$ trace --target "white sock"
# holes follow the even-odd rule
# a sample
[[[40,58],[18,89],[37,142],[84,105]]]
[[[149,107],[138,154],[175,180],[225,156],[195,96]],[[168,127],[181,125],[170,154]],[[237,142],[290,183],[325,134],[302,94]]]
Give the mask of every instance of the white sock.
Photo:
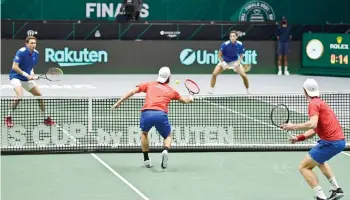
[[[333,190],[335,190],[339,188],[339,186],[335,178],[336,177],[333,177],[329,179],[329,181],[331,184]]]
[[[279,71],[281,71],[282,70],[282,66],[278,66]]]
[[[214,91],[214,87],[210,87],[210,92],[213,93]]]
[[[286,66],[284,67],[285,71],[288,71],[288,66]]]
[[[321,186],[317,186],[314,188],[313,189],[315,192],[317,197],[321,198],[322,199],[327,199],[327,198],[322,189]]]

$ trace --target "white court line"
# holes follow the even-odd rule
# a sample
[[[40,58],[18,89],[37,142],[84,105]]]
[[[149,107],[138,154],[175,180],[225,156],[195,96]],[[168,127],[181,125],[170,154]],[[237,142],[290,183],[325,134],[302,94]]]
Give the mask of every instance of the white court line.
[[[129,182],[119,174],[107,164],[101,159],[96,155],[93,153],[91,153],[92,156],[103,165],[109,170],[122,181],[127,185],[135,192],[141,197],[145,200],[149,200],[149,198],[148,198],[136,188]]]
[[[202,100],[218,107],[222,109],[224,109],[228,111],[242,116],[252,120],[268,126],[271,127],[275,128],[279,130],[282,130],[280,129],[275,126],[271,125],[259,120],[248,116],[244,114],[238,112],[229,108],[225,107],[207,100],[201,99]],[[350,154],[342,151],[341,153],[350,157]]]
[[[249,116],[236,111],[226,107],[220,105],[207,100],[201,99],[202,100],[216,106],[220,108],[236,114],[240,115],[244,117],[265,125],[279,130],[280,131],[284,131],[279,128],[273,125],[266,123],[262,121]]]
[[[135,192],[143,199],[146,200],[151,200],[148,198],[134,186],[129,182],[122,176],[118,173],[111,167],[106,163],[99,157],[95,154],[94,153],[90,153],[90,155],[105,167],[110,171],[123,182],[128,186]],[[78,144],[80,144],[80,142],[75,139],[74,136],[73,136],[66,131],[58,125],[55,125],[59,128],[62,129],[63,133],[70,137],[71,138]]]

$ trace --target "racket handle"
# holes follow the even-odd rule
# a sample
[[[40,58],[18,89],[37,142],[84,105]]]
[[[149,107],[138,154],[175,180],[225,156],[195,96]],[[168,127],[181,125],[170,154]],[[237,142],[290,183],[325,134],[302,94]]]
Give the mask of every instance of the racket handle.
[[[295,135],[289,132],[286,134],[288,134],[288,138],[292,138],[296,136]]]
[[[192,102],[194,98],[194,97],[195,96],[191,95],[189,97]]]

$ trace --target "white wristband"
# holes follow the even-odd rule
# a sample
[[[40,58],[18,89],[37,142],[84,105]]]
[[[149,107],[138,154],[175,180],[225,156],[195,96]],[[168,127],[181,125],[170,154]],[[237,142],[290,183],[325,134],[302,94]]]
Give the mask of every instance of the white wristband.
[[[29,75],[28,73],[24,72],[21,74],[26,77],[30,76]]]
[[[224,60],[222,63],[225,68],[227,65],[227,64]]]

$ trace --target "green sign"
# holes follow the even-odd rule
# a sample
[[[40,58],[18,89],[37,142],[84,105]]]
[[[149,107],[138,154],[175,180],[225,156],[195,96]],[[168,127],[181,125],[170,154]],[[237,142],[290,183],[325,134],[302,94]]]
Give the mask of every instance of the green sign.
[[[302,56],[302,71],[312,71],[317,74],[334,75],[350,75],[349,53],[350,51],[350,35],[346,34],[327,34],[307,33],[303,35]]]
[[[350,7],[350,1],[343,0],[332,3],[328,1],[314,1],[308,0],[301,3],[297,3],[293,0],[266,0],[262,1],[256,0],[234,0],[236,1],[219,0],[215,1],[211,0],[146,0],[143,5],[140,16],[143,20],[200,20],[245,21],[258,22],[279,20],[284,16],[293,24],[325,24],[326,22],[337,23],[350,23],[350,12],[346,9]],[[122,0],[62,0],[58,1],[48,0],[41,0],[31,1],[29,6],[20,6],[20,13],[19,10],[19,5],[28,5],[28,0],[7,0],[2,2],[2,10],[1,15],[2,19],[39,20],[83,20],[87,18],[103,20],[114,20],[120,10]],[[307,12],[307,17],[304,16]]]

